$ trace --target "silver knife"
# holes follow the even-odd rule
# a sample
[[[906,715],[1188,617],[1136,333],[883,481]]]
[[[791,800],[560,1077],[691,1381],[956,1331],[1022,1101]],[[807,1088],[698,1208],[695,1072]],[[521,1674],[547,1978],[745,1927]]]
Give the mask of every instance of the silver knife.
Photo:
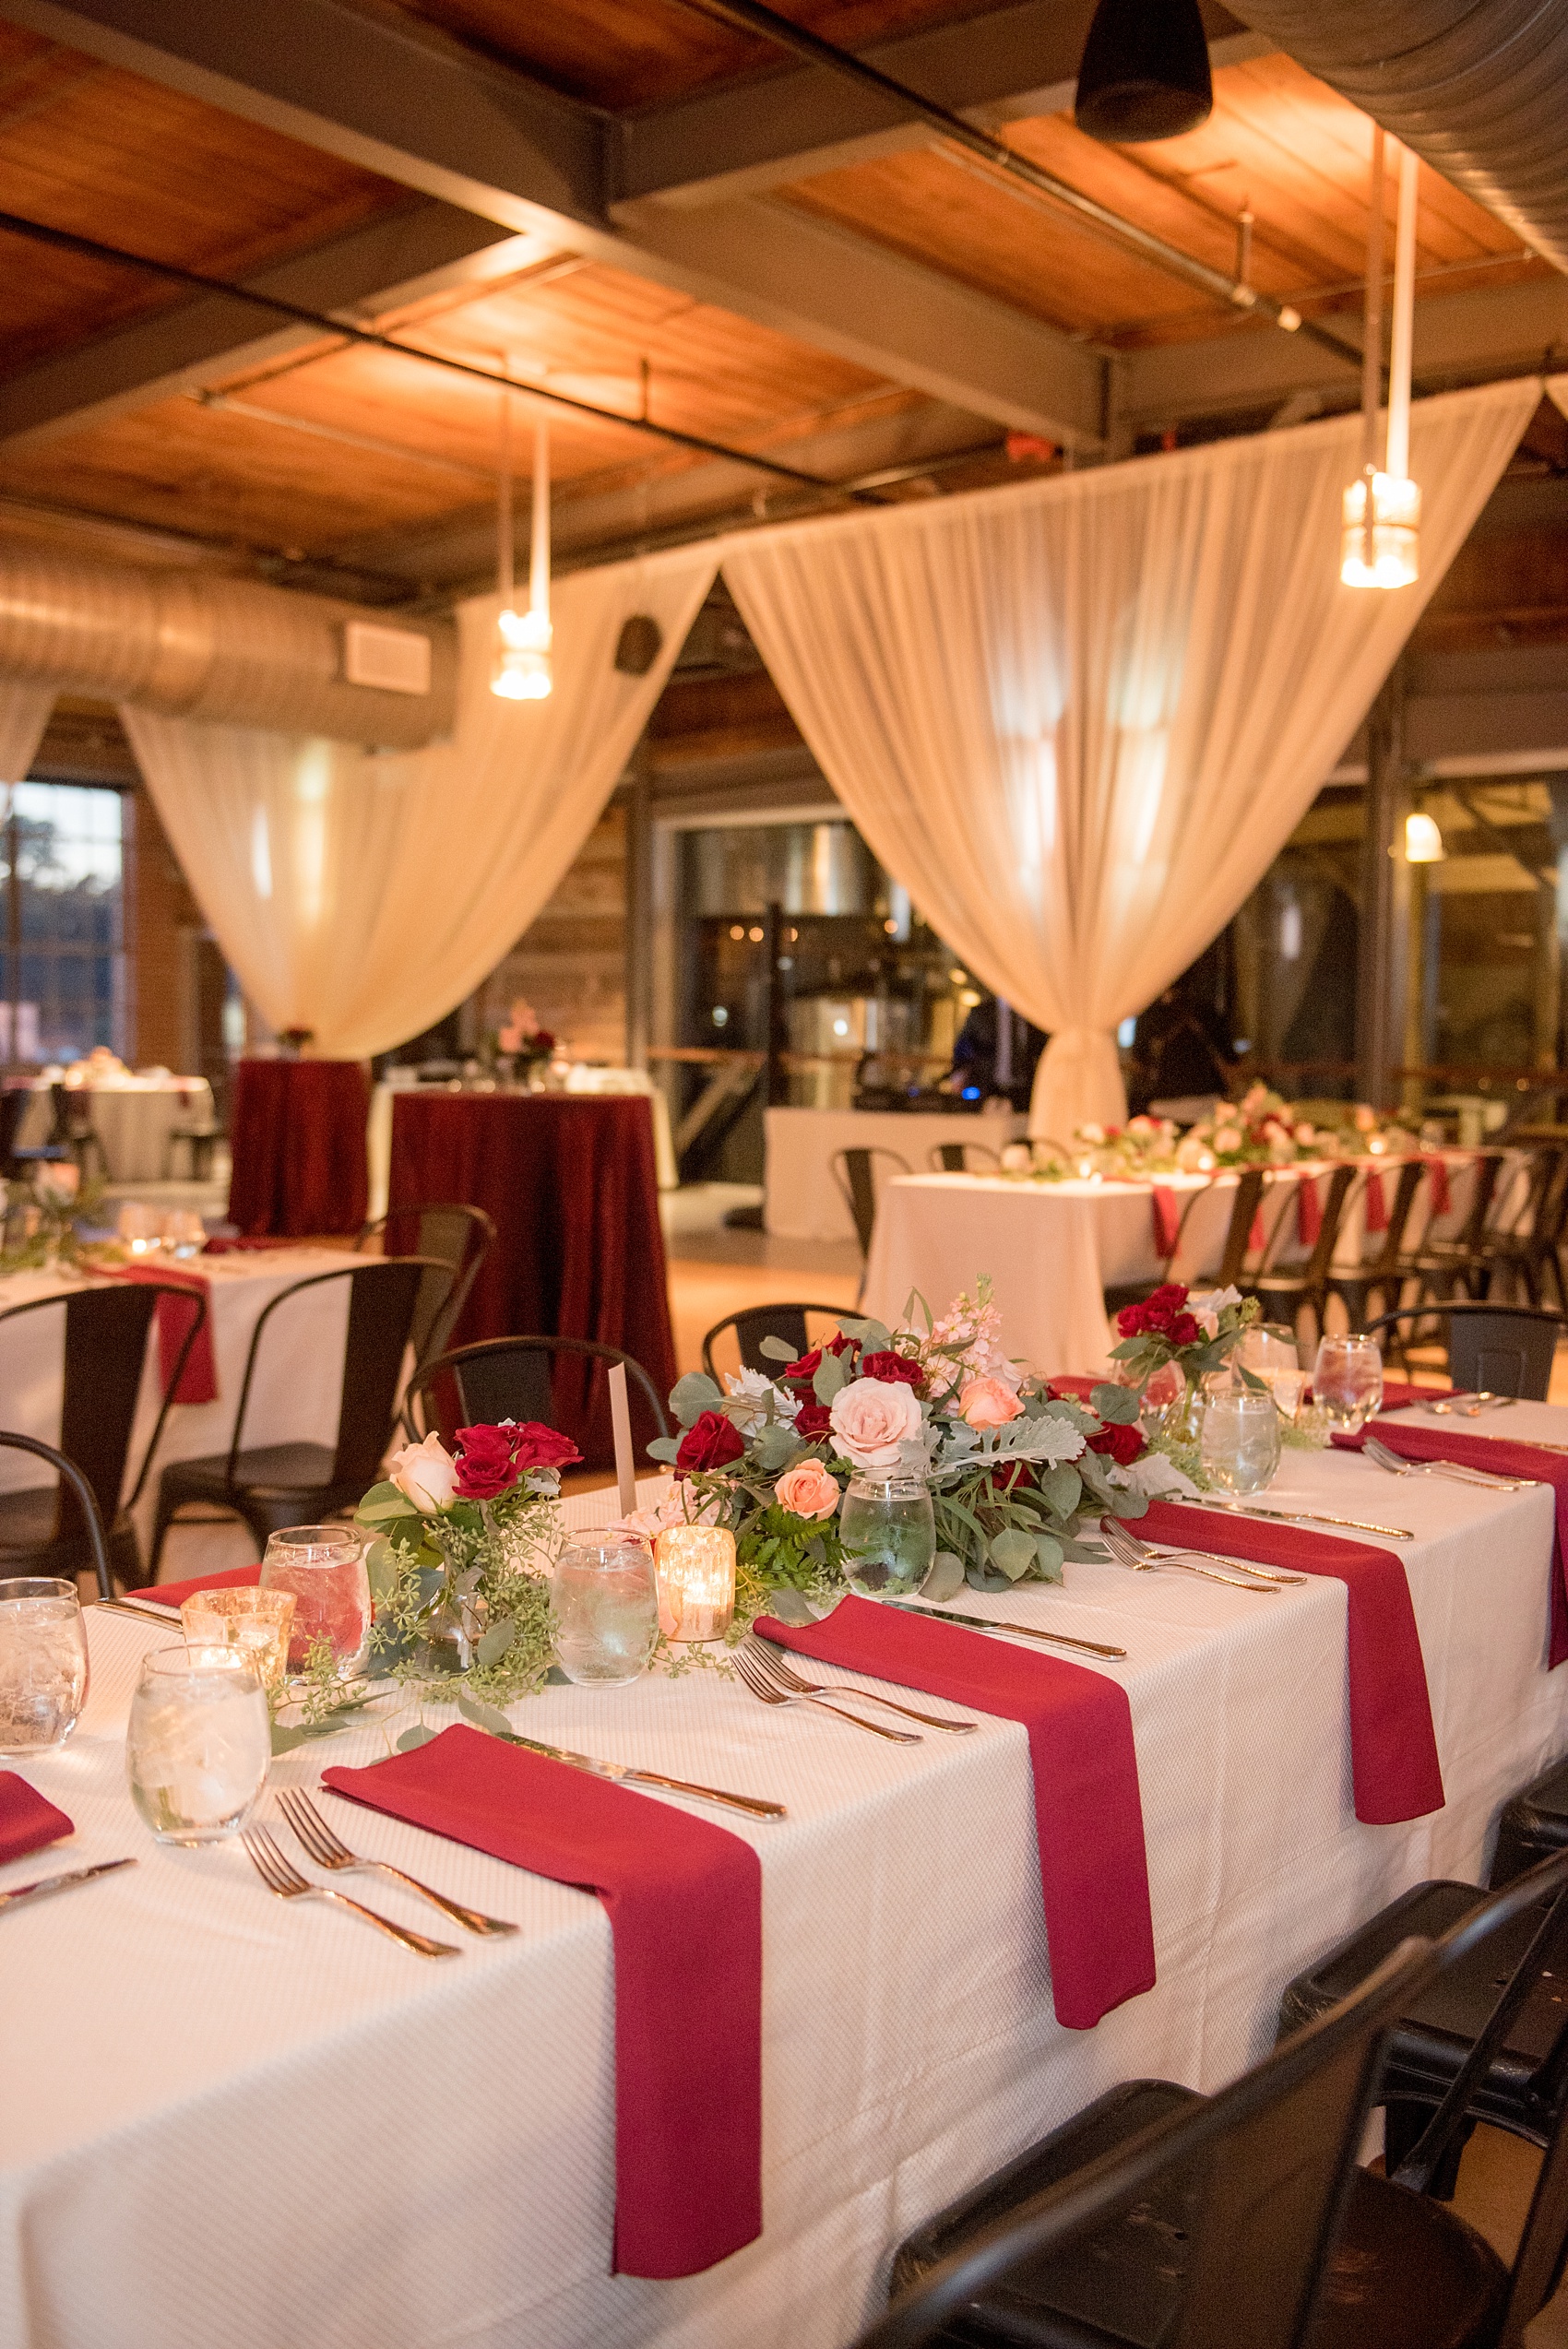
[[[31,1900],[42,1897],[137,1863],[133,1857],[107,1861],[41,1880],[9,1890],[0,1892],[0,1912]]]
[[[1171,1504],[1180,1507],[1198,1507],[1230,1515],[1292,1524],[1324,1524],[1379,1536],[1395,1540],[1408,1541],[1417,1538],[1412,1531],[1368,1521],[1351,1520],[1311,1511],[1290,1512],[1239,1506],[1206,1497],[1195,1501],[1179,1501]]]
[[[881,1603],[932,1619],[945,1621],[985,1632],[1023,1637],[1049,1643],[1063,1645],[1109,1658],[1126,1658],[1127,1651],[1122,1647],[1101,1643],[1004,1619],[977,1618],[949,1612],[944,1607],[924,1606],[905,1600],[886,1600]]]
[[[680,1780],[651,1770],[612,1762],[560,1748],[512,1732],[508,1740],[540,1754],[614,1782],[647,1783],[722,1804],[762,1818],[783,1818],[788,1815],[784,1805]]]

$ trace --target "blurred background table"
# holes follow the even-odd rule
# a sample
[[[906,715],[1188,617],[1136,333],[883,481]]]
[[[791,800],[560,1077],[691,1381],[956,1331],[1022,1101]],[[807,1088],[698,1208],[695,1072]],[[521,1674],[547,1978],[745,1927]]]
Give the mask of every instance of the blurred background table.
[[[1028,1121],[1024,1112],[893,1111],[784,1106],[765,1112],[766,1139],[764,1229],[779,1237],[817,1240],[854,1240],[855,1229],[849,1208],[832,1173],[833,1159],[850,1147],[889,1150],[903,1158],[911,1175],[928,1170],[935,1145],[955,1143],[978,1145],[997,1159],[1006,1144],[1026,1135]]]
[[[368,1193],[367,1143],[368,1088],[363,1067],[357,1062],[252,1058],[235,1066],[231,1121],[232,1163],[229,1218],[245,1237],[302,1237],[358,1232],[366,1218]]]
[[[676,1379],[650,1107],[646,1096],[400,1091],[393,1103],[388,1246],[397,1244],[398,1208],[450,1200],[482,1207],[496,1224],[496,1237],[449,1344],[511,1335],[565,1335],[597,1340],[622,1350],[641,1363],[662,1398]],[[593,1463],[612,1459],[605,1381],[558,1363],[553,1394],[554,1421]],[[640,1446],[647,1435],[634,1392],[632,1429]]]
[[[155,1182],[168,1177],[170,1135],[177,1128],[211,1129],[215,1120],[212,1090],[206,1078],[165,1074],[123,1075],[72,1090],[76,1103],[90,1109],[90,1122],[102,1143],[112,1179],[116,1183]],[[41,1078],[33,1086],[16,1129],[14,1147],[35,1148],[48,1145],[54,1122],[50,1082]]]

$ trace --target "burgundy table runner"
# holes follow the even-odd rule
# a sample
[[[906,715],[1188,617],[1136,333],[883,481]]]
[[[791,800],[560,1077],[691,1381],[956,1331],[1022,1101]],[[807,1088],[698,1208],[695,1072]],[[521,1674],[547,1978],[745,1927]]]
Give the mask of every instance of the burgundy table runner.
[[[1113,2008],[1155,1985],[1156,1968],[1139,1784],[1128,1698],[1121,1685],[1099,1672],[953,1624],[908,1615],[849,1596],[822,1622],[801,1628],[761,1618],[755,1627],[766,1639],[804,1655],[1024,1724],[1028,1734],[1043,1895],[1056,2017],[1067,2028],[1088,2029]]]
[[[554,1880],[596,1892],[609,1916],[614,1945],[616,2086],[615,2272],[651,2279],[699,2273],[761,2234],[761,1869],[754,1850],[737,1834],[655,1799],[459,1726],[421,1748],[364,1768],[327,1768],[321,1781],[339,1794]]]
[[[1348,1593],[1348,1653],[1355,1815],[1364,1822],[1382,1824],[1408,1821],[1443,1808],[1444,1797],[1424,1665],[1405,1566],[1395,1553],[1371,1545],[1222,1512],[1152,1501],[1134,1528],[1140,1536],[1164,1544],[1208,1548],[1258,1564],[1340,1579]]]
[[[210,1285],[200,1274],[134,1264],[110,1268],[113,1276],[145,1284],[155,1283],[188,1289],[194,1299],[204,1299],[207,1308],[172,1400],[183,1404],[206,1404],[218,1398],[218,1386],[212,1336]],[[166,1296],[159,1299],[157,1308],[160,1376],[166,1390],[195,1312],[183,1300]]]
[[[206,1590],[258,1585],[261,1572],[259,1562],[248,1567],[212,1573],[176,1584],[161,1584],[139,1589],[133,1595],[138,1599],[149,1599],[177,1610],[186,1597]]]
[[[0,1772],[0,1865],[53,1843],[74,1833],[74,1821],[14,1772]]]
[[[368,1199],[367,1129],[369,1097],[364,1070],[357,1061],[246,1059],[235,1067],[231,1115],[232,1169],[228,1217],[246,1236],[308,1237],[357,1232],[365,1220]],[[432,1198],[457,1197],[459,1193],[435,1192]]]
[[[647,1097],[401,1093],[394,1099],[387,1245],[404,1245],[396,1211],[424,1203],[457,1200],[487,1210],[497,1236],[448,1344],[511,1335],[556,1335],[596,1339],[627,1353],[647,1370],[662,1406],[677,1377],[669,1311],[650,1109]],[[588,1465],[607,1465],[614,1459],[605,1365],[563,1355],[554,1363],[551,1422],[575,1441]],[[640,1449],[657,1431],[635,1382],[630,1395],[634,1441]]]
[[[1555,1508],[1550,1600],[1549,1669],[1568,1661],[1568,1455],[1541,1450],[1524,1441],[1456,1431],[1452,1422],[1431,1427],[1391,1423],[1380,1418],[1375,1432],[1381,1444],[1412,1461],[1445,1460],[1503,1476],[1528,1478],[1552,1486]],[[1402,1402],[1398,1389],[1385,1383],[1384,1411],[1395,1409],[1434,1390],[1406,1389]],[[1364,1429],[1352,1435],[1336,1434],[1333,1441],[1336,1448],[1360,1450],[1368,1431]]]

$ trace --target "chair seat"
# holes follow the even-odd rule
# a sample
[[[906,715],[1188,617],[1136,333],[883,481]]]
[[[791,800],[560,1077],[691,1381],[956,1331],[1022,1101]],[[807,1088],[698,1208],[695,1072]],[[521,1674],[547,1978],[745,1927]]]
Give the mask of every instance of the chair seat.
[[[1498,1842],[1489,1879],[1490,1887],[1498,1890],[1534,1865],[1568,1845],[1568,1762],[1567,1758],[1549,1769],[1508,1802],[1501,1817]]]
[[[1473,2349],[1494,2342],[1508,2287],[1507,2272],[1495,2253],[1471,2225],[1439,2203],[1364,2170],[1357,2171],[1304,2349]]]
[[[91,1540],[83,1524],[58,1534],[58,1488],[51,1485],[0,1494],[0,1575],[53,1575],[66,1580],[94,1568]],[[105,1532],[112,1568],[128,1585],[141,1580],[139,1551],[129,1519],[124,1517]]]
[[[184,1499],[223,1503],[236,1489],[259,1498],[316,1492],[331,1487],[335,1455],[333,1449],[305,1441],[246,1450],[237,1456],[232,1487],[228,1453],[173,1462],[162,1471],[165,1490],[180,1492]]]

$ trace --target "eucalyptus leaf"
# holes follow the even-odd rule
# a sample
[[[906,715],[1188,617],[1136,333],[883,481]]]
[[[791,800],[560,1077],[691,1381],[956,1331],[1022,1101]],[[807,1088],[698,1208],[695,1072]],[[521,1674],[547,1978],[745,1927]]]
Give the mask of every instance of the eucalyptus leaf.
[[[956,1554],[949,1550],[938,1550],[929,1573],[921,1586],[921,1595],[923,1598],[940,1603],[951,1598],[965,1586],[964,1563]]]
[[[892,1335],[886,1325],[876,1320],[866,1319],[860,1322],[857,1334],[863,1352],[871,1353],[892,1350]]]
[[[379,1537],[369,1546],[365,1560],[368,1583],[373,1602],[380,1606],[391,1597],[397,1580],[397,1563],[390,1544],[386,1539]]]
[[[545,1675],[545,1685],[563,1686],[572,1685],[568,1675],[557,1665],[552,1665]]]
[[[671,1390],[669,1400],[671,1408],[682,1428],[690,1428],[705,1411],[717,1410],[725,1399],[716,1382],[705,1373],[693,1371],[683,1376]]]
[[[1037,1479],[1039,1490],[1053,1513],[1063,1520],[1070,1519],[1078,1507],[1083,1493],[1083,1478],[1076,1467],[1067,1464],[1060,1464],[1039,1475]]]
[[[993,1536],[989,1545],[989,1555],[992,1564],[1010,1582],[1016,1582],[1030,1572],[1036,1561],[1036,1538],[1015,1528],[1009,1528]]]
[[[984,1568],[971,1563],[966,1571],[966,1580],[969,1586],[980,1591],[994,1594],[1008,1591],[1012,1586],[1012,1580],[1004,1574],[987,1572]]]
[[[814,1375],[813,1385],[814,1398],[819,1405],[829,1405],[835,1396],[847,1382],[848,1377],[842,1358],[830,1354],[824,1354]]]
[[[799,1626],[810,1625],[818,1619],[803,1593],[789,1585],[782,1585],[773,1595],[766,1611],[785,1625]]]
[[[1109,1382],[1095,1384],[1091,1392],[1090,1400],[1092,1407],[1103,1423],[1134,1425],[1141,1416],[1141,1399],[1134,1390]]]
[[[1065,1553],[1061,1540],[1047,1535],[1036,1536],[1034,1543],[1036,1570],[1039,1578],[1050,1583],[1061,1584],[1063,1581],[1063,1561]]]
[[[1102,1543],[1089,1543],[1069,1536],[1058,1536],[1064,1560],[1071,1562],[1084,1562],[1105,1563],[1109,1553]]]
[[[1111,1513],[1123,1520],[1130,1521],[1140,1518],[1147,1513],[1148,1496],[1134,1488],[1117,1489],[1111,1507]]]
[[[517,1626],[515,1618],[502,1617],[489,1626],[477,1643],[475,1654],[481,1667],[489,1667],[499,1661],[513,1645],[517,1634]]]
[[[510,1735],[510,1724],[502,1711],[476,1698],[465,1688],[458,1691],[457,1710],[469,1720],[492,1734]]]
[[[796,1349],[788,1342],[778,1336],[770,1335],[763,1337],[758,1343],[757,1351],[769,1359],[788,1363],[797,1358]]]
[[[762,1474],[771,1477],[780,1472],[800,1449],[799,1440],[786,1423],[774,1423],[763,1426],[754,1441],[753,1456]]]
[[[402,1733],[396,1740],[395,1750],[399,1752],[412,1751],[434,1740],[438,1733],[422,1722],[413,1726]]]
[[[671,1437],[660,1437],[650,1440],[646,1448],[649,1456],[663,1462],[673,1464],[677,1457],[680,1446],[678,1439]]]

